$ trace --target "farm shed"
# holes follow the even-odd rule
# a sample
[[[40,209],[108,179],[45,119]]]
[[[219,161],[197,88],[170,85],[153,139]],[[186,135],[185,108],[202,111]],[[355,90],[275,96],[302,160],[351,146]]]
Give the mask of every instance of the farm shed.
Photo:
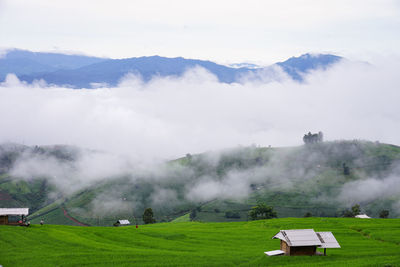
[[[125,226],[130,225],[130,224],[129,220],[118,220],[115,224],[114,222],[114,226]]]
[[[372,217],[367,216],[369,215],[363,214],[358,214],[360,215],[356,215],[355,218],[368,219]]]
[[[22,223],[16,222],[10,222],[9,220],[9,216],[21,216],[21,221],[24,221],[24,216],[27,216],[29,213],[29,208],[0,208],[0,225],[19,225]]]
[[[316,232],[312,229],[300,229],[298,230],[282,230],[275,235],[272,239],[280,239],[280,251],[282,251],[281,255],[282,254],[293,256],[294,255],[314,255],[318,254],[317,247],[324,248],[324,255],[326,255],[326,248],[340,248],[340,246],[331,232]],[[266,252],[267,256],[269,254]]]

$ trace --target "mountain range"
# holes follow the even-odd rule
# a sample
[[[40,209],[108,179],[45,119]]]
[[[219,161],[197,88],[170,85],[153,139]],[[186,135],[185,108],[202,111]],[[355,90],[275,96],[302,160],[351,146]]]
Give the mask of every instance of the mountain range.
[[[13,73],[21,80],[30,83],[36,80],[43,80],[52,85],[76,88],[92,88],[97,85],[116,86],[126,74],[132,73],[141,77],[144,81],[148,81],[155,77],[180,76],[189,69],[198,66],[205,69],[217,77],[220,82],[227,83],[240,82],[244,76],[250,76],[255,74],[273,72],[273,67],[278,66],[294,80],[301,82],[307,72],[317,69],[325,69],[341,60],[339,56],[328,54],[305,54],[299,57],[292,57],[285,61],[276,63],[270,66],[262,67],[253,64],[241,63],[226,66],[209,61],[193,59],[186,59],[181,57],[171,58],[158,56],[138,57],[119,59],[102,58],[79,55],[71,55],[56,53],[33,52],[24,50],[14,49],[6,52],[0,60],[0,81],[4,81],[7,74]]]

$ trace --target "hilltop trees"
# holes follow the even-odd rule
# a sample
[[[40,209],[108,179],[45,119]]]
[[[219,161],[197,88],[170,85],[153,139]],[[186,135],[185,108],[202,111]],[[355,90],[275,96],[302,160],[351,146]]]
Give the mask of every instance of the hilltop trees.
[[[303,140],[305,144],[311,144],[316,143],[323,142],[323,134],[321,131],[313,135],[310,131],[309,133],[304,135]]]
[[[249,216],[251,220],[271,219],[277,217],[277,215],[276,211],[274,211],[273,207],[267,205],[263,203],[258,203],[257,206],[252,207],[252,208],[249,213]]]

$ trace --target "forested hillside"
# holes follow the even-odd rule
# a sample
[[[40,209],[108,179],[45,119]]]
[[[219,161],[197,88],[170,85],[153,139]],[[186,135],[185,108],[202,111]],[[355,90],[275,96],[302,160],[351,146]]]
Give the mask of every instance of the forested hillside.
[[[49,223],[77,225],[69,216],[88,225],[111,225],[116,219],[127,218],[142,224],[143,210],[151,206],[157,222],[176,220],[217,221],[239,221],[248,220],[248,212],[251,207],[261,202],[274,207],[279,217],[302,217],[307,213],[312,216],[339,217],[354,204],[360,204],[362,212],[377,218],[382,210],[389,210],[389,217],[398,217],[400,213],[400,192],[398,185],[400,181],[400,147],[392,145],[363,141],[336,141],[312,143],[296,147],[279,148],[251,146],[193,155],[188,154],[182,158],[144,168],[132,165],[127,169],[111,172],[104,168],[104,162],[96,161],[103,152],[83,150],[75,147],[62,146],[32,147],[10,144],[1,146],[0,159],[0,207],[29,207],[31,211],[31,219],[35,222],[43,218]]]

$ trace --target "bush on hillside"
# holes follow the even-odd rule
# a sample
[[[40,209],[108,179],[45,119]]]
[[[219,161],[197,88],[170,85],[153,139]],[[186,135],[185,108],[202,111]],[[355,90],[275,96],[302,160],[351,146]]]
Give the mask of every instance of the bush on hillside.
[[[240,215],[239,212],[232,211],[229,211],[225,212],[225,217],[227,218],[238,219],[242,217]]]
[[[278,217],[276,211],[274,211],[273,207],[267,205],[263,203],[260,203],[256,206],[252,207],[252,208],[249,213],[249,216],[251,220],[269,219]]]
[[[389,214],[389,211],[387,210],[382,210],[379,215],[380,218],[388,218]]]

